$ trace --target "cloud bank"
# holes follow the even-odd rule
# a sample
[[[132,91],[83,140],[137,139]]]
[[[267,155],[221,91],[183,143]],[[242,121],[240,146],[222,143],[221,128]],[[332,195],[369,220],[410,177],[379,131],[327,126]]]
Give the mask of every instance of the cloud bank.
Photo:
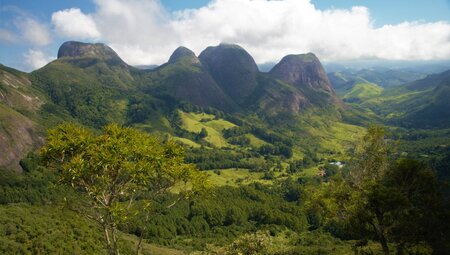
[[[43,23],[41,23],[34,19],[29,17],[18,17],[15,22],[17,26],[21,32],[21,38],[35,46],[45,46],[51,43],[52,39],[48,27]]]
[[[91,16],[83,14],[78,8],[71,8],[53,13],[51,19],[53,24],[55,25],[55,29],[58,34],[63,36],[84,39],[96,39],[100,38],[100,33],[97,28],[96,24]]]
[[[51,61],[55,59],[54,58],[46,56],[43,51],[29,49],[27,53],[24,54],[24,60],[25,64],[33,69],[37,69],[42,67]]]
[[[222,42],[237,43],[249,51],[258,63],[277,62],[286,54],[315,52],[321,60],[378,59],[407,60],[421,60],[450,59],[450,23],[446,21],[429,23],[414,21],[376,27],[368,9],[362,6],[356,6],[349,9],[318,10],[309,0],[280,0],[276,1],[262,0],[214,0],[204,7],[168,13],[158,0],[141,1],[137,0],[95,0],[96,8],[95,13],[84,13],[77,9],[69,9],[56,12],[52,15],[52,24],[59,36],[66,39],[102,41],[109,44],[126,61],[131,64],[160,64],[165,62],[176,47],[183,45],[198,53],[206,47]]]

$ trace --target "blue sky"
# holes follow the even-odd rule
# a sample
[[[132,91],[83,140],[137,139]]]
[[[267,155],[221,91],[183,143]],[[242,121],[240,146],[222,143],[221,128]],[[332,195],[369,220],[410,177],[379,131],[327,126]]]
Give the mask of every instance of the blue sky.
[[[65,40],[76,40],[107,43],[131,64],[160,64],[165,61],[176,46],[182,44],[194,50],[197,54],[207,46],[221,42],[239,43],[253,55],[258,63],[275,61],[287,53],[300,53],[311,50],[324,60],[370,59],[421,60],[450,59],[450,0],[401,0],[391,1],[369,0],[283,0],[276,2],[265,0],[219,0],[211,2],[206,0],[146,0],[67,0],[63,1],[47,0],[0,0],[0,63],[23,70],[30,71],[54,59],[59,45]]]
[[[420,20],[429,21],[450,20],[450,0],[357,0],[312,0],[311,2],[317,7],[322,10],[333,8],[348,8],[359,5],[369,7],[372,16],[376,19],[377,25],[392,24],[398,23],[404,21]],[[77,7],[86,12],[91,12],[95,10],[95,5],[92,0],[32,0],[0,0],[0,7],[11,6],[16,6],[27,12],[45,20],[49,21],[52,13],[62,9]],[[161,0],[160,2],[166,7],[168,11],[175,11],[190,8],[198,8],[206,5],[211,1],[207,0]],[[3,13],[0,17],[1,23],[7,22],[8,16]]]

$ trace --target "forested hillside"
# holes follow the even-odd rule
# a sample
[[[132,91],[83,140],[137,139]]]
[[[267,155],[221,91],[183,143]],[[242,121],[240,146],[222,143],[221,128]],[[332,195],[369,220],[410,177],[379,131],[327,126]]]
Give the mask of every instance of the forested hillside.
[[[449,249],[449,176],[450,153],[449,72],[426,75],[411,71],[403,72],[366,70],[326,74],[319,59],[312,53],[285,56],[268,72],[260,72],[252,56],[239,45],[222,44],[206,48],[198,57],[186,47],[177,47],[166,63],[153,69],[139,69],[127,64],[109,46],[99,43],[93,44],[70,41],[63,44],[58,51],[58,59],[30,73],[24,73],[5,66],[0,67],[0,254],[11,254],[147,254],[445,254]]]

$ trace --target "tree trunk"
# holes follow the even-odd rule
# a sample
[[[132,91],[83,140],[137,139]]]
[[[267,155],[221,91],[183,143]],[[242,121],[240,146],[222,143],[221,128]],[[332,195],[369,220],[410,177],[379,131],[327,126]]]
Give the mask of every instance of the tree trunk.
[[[102,223],[103,230],[104,232],[105,242],[107,247],[106,247],[108,251],[108,254],[113,255],[114,255],[114,254],[111,244],[111,240],[110,240],[108,228],[106,223]]]
[[[404,255],[404,251],[405,245],[404,243],[400,243],[397,247],[397,255]]]
[[[140,251],[143,238],[143,234],[141,232],[141,235],[140,235],[136,250],[136,253],[134,254],[139,255],[139,251]]]
[[[384,220],[384,215],[376,207],[375,212],[376,218],[378,222],[378,228],[376,228],[378,233],[379,240],[383,250],[384,255],[389,255],[390,253],[386,237],[385,236],[384,229],[385,229],[383,224]]]
[[[117,245],[116,230],[114,224],[111,229],[112,242],[113,254],[115,255],[119,255],[118,244]]]
[[[385,255],[389,255],[390,254],[389,249],[386,238],[385,238],[383,233],[381,233],[380,236],[380,241],[383,251]]]
[[[143,238],[144,232],[145,232],[147,223],[149,219],[149,215],[147,212],[146,217],[144,222],[144,226],[140,233],[139,238],[139,239],[136,250],[136,255],[139,255],[139,251],[140,251]]]

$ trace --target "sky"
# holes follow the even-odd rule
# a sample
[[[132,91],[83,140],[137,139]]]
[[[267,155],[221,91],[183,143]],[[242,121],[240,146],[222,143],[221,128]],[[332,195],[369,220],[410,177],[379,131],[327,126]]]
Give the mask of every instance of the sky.
[[[323,61],[380,60],[400,60],[405,61],[450,60],[450,0],[255,0],[63,0],[0,0],[0,63],[25,71],[32,71],[55,59],[59,46],[65,41],[101,42],[110,45],[129,65],[142,65],[161,64],[167,61],[173,51],[181,45],[189,48],[198,54],[207,47],[225,43],[239,44],[253,56],[258,64],[277,62],[285,55],[313,52]]]

